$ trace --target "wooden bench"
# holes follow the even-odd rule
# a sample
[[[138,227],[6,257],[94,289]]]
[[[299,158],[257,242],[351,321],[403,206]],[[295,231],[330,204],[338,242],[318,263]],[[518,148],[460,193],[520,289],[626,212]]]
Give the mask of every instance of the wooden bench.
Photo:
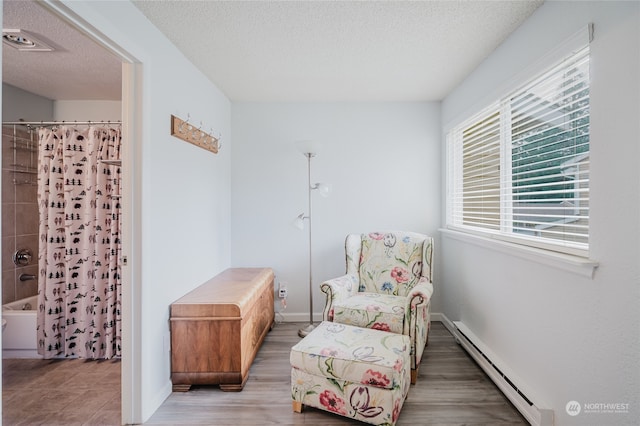
[[[170,308],[171,350],[171,378],[173,385],[173,391],[188,391],[192,385],[211,384],[218,384],[223,391],[241,391],[248,377],[250,367],[268,331],[274,326],[274,272],[269,268],[232,268],[226,270],[174,302]]]

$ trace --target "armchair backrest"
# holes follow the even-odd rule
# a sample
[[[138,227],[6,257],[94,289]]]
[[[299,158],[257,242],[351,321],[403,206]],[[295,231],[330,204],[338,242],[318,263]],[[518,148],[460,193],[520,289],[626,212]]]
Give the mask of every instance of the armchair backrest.
[[[359,277],[359,291],[406,296],[423,276],[431,283],[432,279],[433,238],[425,235],[411,232],[375,232],[367,234],[351,234],[347,236],[345,246],[348,274],[353,274]]]

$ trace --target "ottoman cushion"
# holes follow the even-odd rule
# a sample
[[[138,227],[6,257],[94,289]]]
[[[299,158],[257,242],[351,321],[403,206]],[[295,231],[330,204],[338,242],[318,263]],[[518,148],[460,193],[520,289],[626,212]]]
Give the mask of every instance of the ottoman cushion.
[[[409,362],[409,343],[408,336],[330,322],[322,322],[306,337],[292,348],[290,356],[291,366],[314,375],[340,379],[355,383],[360,383],[382,388],[391,389],[400,385],[402,372]]]
[[[410,362],[409,357],[410,345],[409,336],[331,322],[322,322],[301,341],[292,348],[290,356],[291,368],[291,388],[294,411],[300,412],[304,404],[367,423],[390,426],[395,425],[410,387]]]

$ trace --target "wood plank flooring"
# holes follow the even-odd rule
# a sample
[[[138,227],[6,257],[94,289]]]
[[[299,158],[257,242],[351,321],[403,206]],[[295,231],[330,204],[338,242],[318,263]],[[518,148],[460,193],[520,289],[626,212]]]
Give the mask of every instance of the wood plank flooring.
[[[306,406],[302,413],[293,413],[291,406],[289,350],[299,339],[296,332],[302,324],[284,323],[276,325],[267,336],[251,368],[249,378],[242,393],[224,393],[215,386],[194,386],[188,393],[172,393],[145,425],[327,425],[364,424]],[[417,384],[412,386],[396,425],[527,425],[526,421],[477,365],[455,341],[451,335],[440,322],[433,322],[429,341],[420,370]]]
[[[315,425],[322,426],[364,424],[306,406],[302,413],[293,413],[291,406],[289,350],[299,339],[297,332],[302,323],[284,323],[276,325],[268,335],[251,368],[249,378],[242,392],[223,392],[216,386],[194,386],[191,391],[184,393],[172,393],[145,425],[297,425]],[[120,419],[120,363],[116,361],[46,360],[5,360],[3,362],[3,425],[97,425],[116,426]],[[527,425],[526,421],[460,346],[441,323],[434,322],[420,370],[417,384],[412,386],[399,418],[397,425]]]

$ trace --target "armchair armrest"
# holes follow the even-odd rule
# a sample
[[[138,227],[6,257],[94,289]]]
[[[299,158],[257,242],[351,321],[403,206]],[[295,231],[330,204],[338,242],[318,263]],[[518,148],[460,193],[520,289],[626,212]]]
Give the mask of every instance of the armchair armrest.
[[[411,309],[423,304],[427,304],[430,300],[434,290],[433,285],[426,277],[421,277],[419,281],[411,290],[407,295],[407,311],[411,310]]]
[[[409,335],[411,343],[411,361],[412,369],[415,370],[420,362],[426,341],[429,328],[429,317],[430,301],[434,290],[433,285],[426,277],[422,277],[416,286],[414,286],[407,296],[405,312],[405,321],[403,330],[403,334]],[[412,383],[416,382],[412,374]]]
[[[334,302],[347,298],[357,293],[358,287],[358,278],[352,274],[347,274],[340,277],[328,280],[322,283],[320,287],[321,291],[326,294],[326,301],[323,313],[323,320],[328,321],[333,321],[333,306]]]

